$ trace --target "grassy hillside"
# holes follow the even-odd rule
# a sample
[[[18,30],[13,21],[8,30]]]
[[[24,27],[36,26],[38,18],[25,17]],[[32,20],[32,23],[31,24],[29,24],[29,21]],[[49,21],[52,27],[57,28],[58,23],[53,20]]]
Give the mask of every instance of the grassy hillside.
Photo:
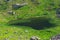
[[[51,37],[60,33],[60,18],[57,18],[56,13],[56,9],[60,7],[60,0],[36,0],[36,2],[34,2],[30,0],[23,0],[25,1],[19,0],[11,0],[8,2],[3,1],[5,0],[0,0],[0,40],[9,40],[7,39],[12,40],[29,40],[32,36],[36,36],[40,38],[42,39],[40,40],[50,40]],[[22,7],[17,9],[18,10],[13,9],[12,6],[14,4],[22,4],[23,3],[28,3],[28,5]],[[31,27],[36,27],[34,26],[39,27],[37,26],[41,27],[40,26],[44,28],[42,29],[37,30],[37,29]],[[8,13],[8,11],[12,11],[16,13],[17,14],[12,15]],[[50,24],[51,22],[54,26],[46,26]],[[48,22],[46,23],[50,23],[49,24],[45,25],[46,19]],[[50,21],[45,18],[48,18],[49,20],[49,18],[53,20],[50,20]]]

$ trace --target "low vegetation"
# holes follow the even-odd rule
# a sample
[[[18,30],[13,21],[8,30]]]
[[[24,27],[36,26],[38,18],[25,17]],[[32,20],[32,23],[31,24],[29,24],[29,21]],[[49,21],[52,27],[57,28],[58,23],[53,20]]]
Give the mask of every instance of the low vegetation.
[[[46,0],[48,1],[44,0],[0,0],[0,40],[30,40],[30,38],[34,36],[34,37],[38,37],[39,39],[40,40],[49,40],[54,36],[58,34],[60,34],[60,14],[59,9],[60,11],[59,7],[60,9],[60,1],[59,3],[60,0]],[[27,3],[27,5],[24,5],[22,6],[20,5],[25,3]],[[16,10],[15,7],[18,7]],[[13,6],[14,4],[15,6]],[[14,7],[14,9],[12,8]]]

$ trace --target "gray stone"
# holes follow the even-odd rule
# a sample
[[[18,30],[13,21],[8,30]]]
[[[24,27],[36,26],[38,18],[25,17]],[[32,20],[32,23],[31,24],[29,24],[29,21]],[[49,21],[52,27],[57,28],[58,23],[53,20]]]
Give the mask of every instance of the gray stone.
[[[29,39],[31,40],[39,40],[41,39],[35,36],[34,36]]]
[[[8,14],[15,15],[15,12],[11,11],[8,11]]]
[[[17,9],[23,7],[19,5],[21,4],[13,4],[12,7],[13,9]]]
[[[22,3],[24,4],[13,4],[12,7],[14,9],[18,9],[28,4],[26,3]]]
[[[52,37],[51,40],[60,40],[60,34],[57,35]]]

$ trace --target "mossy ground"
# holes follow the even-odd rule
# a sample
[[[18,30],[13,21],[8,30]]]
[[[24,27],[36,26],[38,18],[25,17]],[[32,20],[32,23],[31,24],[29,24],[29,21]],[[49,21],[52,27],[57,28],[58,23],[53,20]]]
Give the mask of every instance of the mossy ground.
[[[53,1],[52,0],[48,0],[48,1],[47,0],[37,0],[37,2],[40,2],[40,4],[38,5],[33,4],[30,0],[25,0],[25,2],[27,2],[28,4],[27,6],[25,6],[16,10],[12,10],[12,7],[11,6],[12,4],[14,4],[14,3],[22,3],[23,1],[22,0],[14,0],[7,3],[3,2],[3,0],[0,0],[2,4],[3,4],[2,6],[0,6],[0,40],[5,40],[6,38],[10,40],[19,40],[20,39],[20,40],[29,40],[31,36],[32,37],[32,36],[36,36],[42,39],[41,40],[50,40],[51,37],[53,36],[60,33],[60,21],[59,21],[60,19],[57,18],[56,16],[56,10],[53,9],[53,8],[59,8],[60,6],[59,5],[60,4],[60,0],[53,0]],[[41,17],[41,16],[46,16],[46,17],[49,17],[55,20],[55,21],[54,21],[56,24],[59,24],[59,25],[56,26],[55,27],[47,28],[47,29],[43,29],[43,30],[35,30],[35,29],[33,29],[31,27],[28,27],[28,26],[12,26],[12,25],[9,25],[7,24],[8,23],[8,21],[15,20],[15,19],[20,18],[21,19],[22,18],[22,19],[28,19],[28,18],[32,18],[32,17]],[[17,13],[15,15],[9,15],[7,12],[8,10],[11,10]],[[52,10],[49,11],[47,11],[47,8],[50,7],[52,8]],[[54,1],[54,3],[55,5],[50,5],[50,3],[53,3],[53,1]],[[25,32],[26,30],[28,30],[28,32]],[[46,15],[44,15],[46,13]],[[3,5],[5,5],[3,6]],[[7,6],[7,5],[9,5]],[[48,30],[50,30],[48,31]],[[49,32],[49,31],[51,31]]]

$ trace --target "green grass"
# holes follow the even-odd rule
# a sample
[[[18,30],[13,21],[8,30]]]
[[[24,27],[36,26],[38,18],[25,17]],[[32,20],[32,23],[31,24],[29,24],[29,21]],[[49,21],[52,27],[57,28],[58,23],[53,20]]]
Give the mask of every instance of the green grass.
[[[56,28],[52,28],[41,30],[35,30],[29,27],[25,26],[10,26],[2,25],[4,26],[0,26],[0,39],[3,40],[6,38],[10,39],[11,40],[19,40],[17,39],[21,38],[21,40],[30,40],[28,39],[32,36],[38,36],[38,37],[42,39],[40,40],[47,40],[48,38],[48,40],[52,37],[51,36],[57,35],[55,34],[59,34],[60,30],[59,28],[60,28],[59,26],[55,27]],[[28,32],[25,32],[25,30],[28,30]],[[48,32],[49,29],[50,32]],[[10,37],[11,35],[11,39]],[[26,39],[26,37],[27,37],[27,38]]]
[[[28,5],[18,9],[19,10],[13,10],[13,11],[17,13],[14,15],[10,15],[6,12],[9,10],[12,10],[11,6],[11,4],[18,3],[22,3],[22,0],[18,1],[20,0],[17,0],[12,2],[14,3],[10,2],[7,4],[4,3],[6,2],[3,2],[3,0],[2,1],[1,3],[6,5],[3,6],[2,5],[2,10],[1,10],[0,11],[0,40],[5,40],[7,38],[11,40],[19,40],[17,39],[24,40],[28,40],[31,38],[29,37],[36,36],[40,38],[42,39],[40,40],[50,40],[51,37],[60,33],[60,19],[56,18],[56,14],[55,10],[53,10],[53,8],[59,8],[58,4],[59,5],[60,4],[59,0],[54,0],[55,5],[54,6],[49,5],[50,1],[51,2],[54,2],[51,0],[46,1],[44,0],[39,0],[37,1],[42,3],[38,5],[33,4],[30,0],[26,0],[24,1],[28,3]],[[17,20],[17,18],[20,18],[19,21],[22,17],[22,19],[26,19],[34,17],[42,17],[40,16],[44,16],[54,19],[52,20],[56,20],[51,22],[53,22],[59,25],[57,25],[57,26],[45,29],[41,30],[36,30],[28,26],[15,26],[6,24],[8,23],[8,22],[13,20]],[[47,11],[46,8],[49,6],[53,7],[52,8],[52,9],[51,11]],[[7,5],[8,5],[6,10],[4,10],[6,6]],[[46,13],[48,15],[43,15]],[[28,30],[28,32],[26,32],[24,31]],[[1,8],[0,6],[0,10]],[[1,1],[2,0],[0,0],[0,1]],[[23,22],[24,22],[24,21],[23,20]],[[49,33],[49,31],[50,31],[50,32]]]

